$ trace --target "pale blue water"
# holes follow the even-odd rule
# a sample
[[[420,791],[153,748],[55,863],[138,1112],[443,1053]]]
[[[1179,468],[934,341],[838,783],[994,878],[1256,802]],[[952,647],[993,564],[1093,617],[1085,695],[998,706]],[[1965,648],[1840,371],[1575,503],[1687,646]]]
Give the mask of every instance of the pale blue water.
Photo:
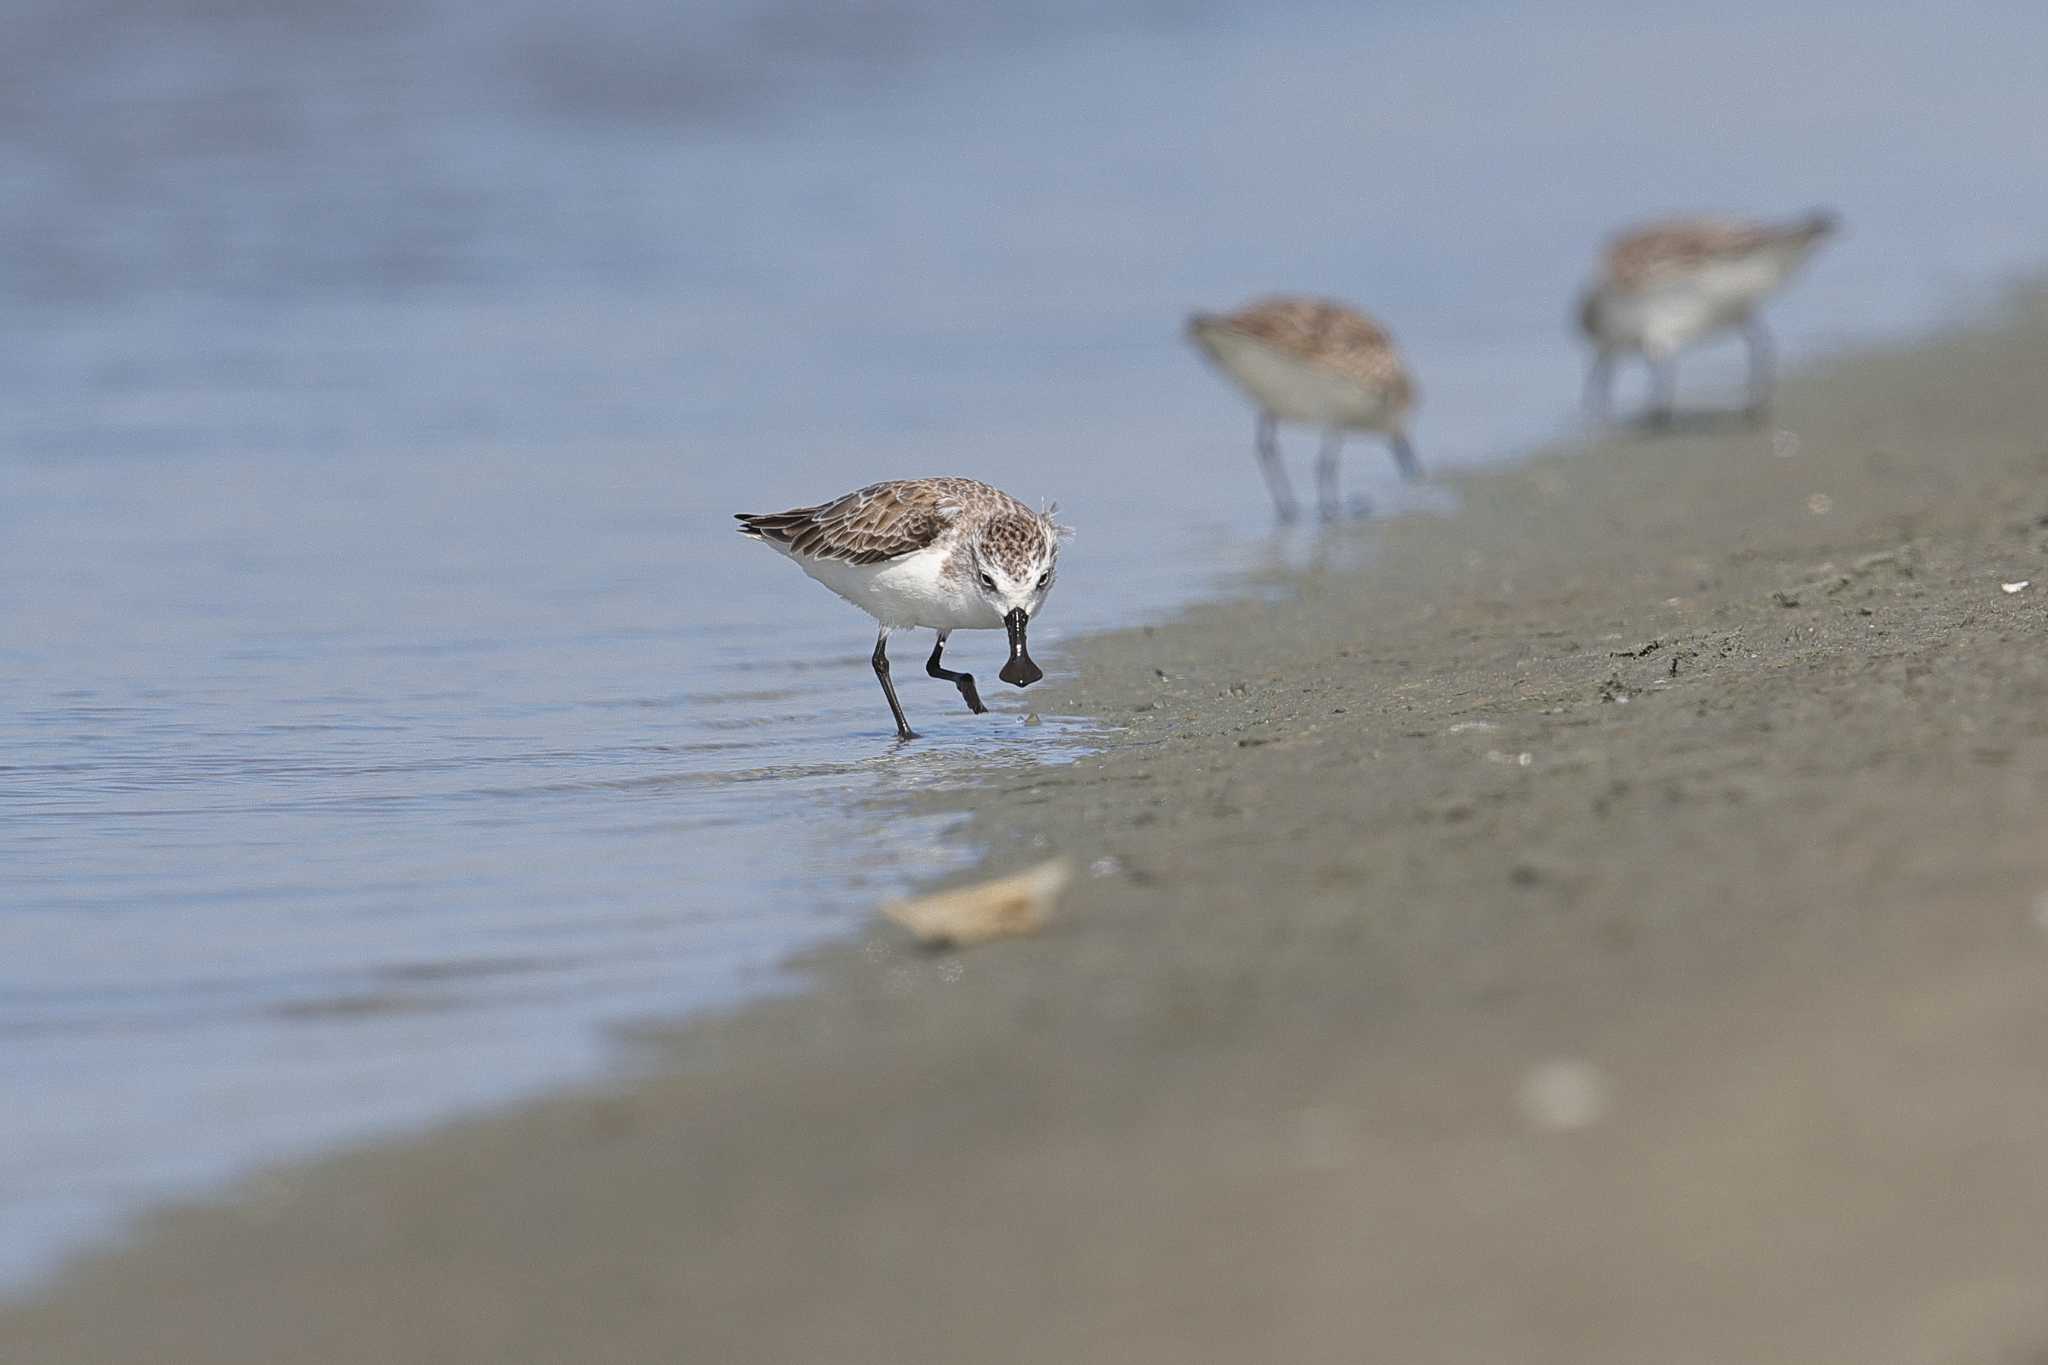
[[[861,799],[1057,758],[1092,739],[1008,689],[978,720],[911,667],[904,697],[927,742],[899,751],[865,663],[871,627],[792,568],[730,533],[727,513],[807,502],[879,477],[957,471],[1060,504],[1079,529],[1034,648],[1056,672],[1063,633],[1159,614],[1313,538],[1270,538],[1243,408],[1177,340],[1180,316],[1275,288],[1318,289],[1364,302],[1393,324],[1425,386],[1421,451],[1437,467],[1501,458],[1568,426],[1580,369],[1563,321],[1596,241],[1616,223],[1663,209],[1841,210],[1851,229],[1772,315],[1791,358],[1964,315],[2040,258],[2048,209],[2038,6],[1773,5],[1022,5],[998,21],[939,4],[556,5],[404,0],[369,6],[14,3],[0,50],[0,946],[0,1271],[18,1283],[140,1206],[259,1164],[520,1095],[603,1066],[612,1024],[728,1003],[775,986],[790,951],[858,923],[880,895],[965,855],[938,824],[875,830]],[[1403,506],[1379,452],[1358,448],[1349,486]],[[1001,640],[957,637],[956,664],[992,673]],[[1705,399],[1738,370],[1725,355],[1688,371]]]

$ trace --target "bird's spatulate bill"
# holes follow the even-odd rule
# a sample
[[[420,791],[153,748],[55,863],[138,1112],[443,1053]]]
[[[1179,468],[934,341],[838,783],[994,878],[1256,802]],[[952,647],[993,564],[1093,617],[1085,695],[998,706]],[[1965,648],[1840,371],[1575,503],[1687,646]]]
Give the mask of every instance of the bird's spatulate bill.
[[[1010,610],[1004,619],[1010,645],[1010,657],[999,673],[1000,679],[1021,688],[1027,687],[1043,678],[1042,670],[1033,662],[1028,653],[1026,636],[1027,614],[1020,608]]]

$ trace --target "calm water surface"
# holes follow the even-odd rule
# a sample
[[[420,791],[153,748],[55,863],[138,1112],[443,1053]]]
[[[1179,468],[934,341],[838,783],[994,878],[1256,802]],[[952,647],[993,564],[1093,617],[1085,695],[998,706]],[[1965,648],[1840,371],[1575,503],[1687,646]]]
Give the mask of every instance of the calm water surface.
[[[965,472],[1061,507],[1080,531],[1034,643],[1055,673],[1064,633],[1157,615],[1314,542],[1270,536],[1243,409],[1176,340],[1179,316],[1275,287],[1326,289],[1390,319],[1424,381],[1423,456],[1438,467],[1492,460],[1565,428],[1580,371],[1562,322],[1596,239],[1646,209],[1839,207],[1853,229],[1774,315],[1790,356],[1910,330],[1972,308],[2040,255],[2048,209],[2039,7],[1556,5],[1020,5],[999,21],[920,2],[545,5],[399,0],[347,13],[308,4],[50,4],[13,4],[0,69],[0,814],[0,1275],[18,1284],[143,1204],[270,1161],[561,1083],[605,1062],[608,1026],[773,990],[791,950],[856,925],[880,895],[965,856],[940,823],[873,829],[863,798],[1023,769],[1100,740],[1007,689],[982,719],[910,668],[904,698],[927,741],[899,750],[867,667],[866,620],[730,529],[728,513],[809,502],[881,476]],[[1346,478],[1387,508],[1406,506],[1377,452],[1361,447]],[[960,636],[954,665],[993,672],[1001,638]],[[1705,397],[1740,372],[1732,354],[1688,371]]]

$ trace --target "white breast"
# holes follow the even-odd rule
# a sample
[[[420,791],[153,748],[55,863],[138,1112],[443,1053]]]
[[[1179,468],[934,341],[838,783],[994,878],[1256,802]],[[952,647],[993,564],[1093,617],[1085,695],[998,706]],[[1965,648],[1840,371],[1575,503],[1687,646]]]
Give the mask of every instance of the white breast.
[[[1690,278],[1611,297],[1604,305],[1601,316],[1602,339],[1610,344],[1636,346],[1655,355],[1667,355],[1717,327],[1717,302],[1697,288]]]
[[[1258,404],[1282,420],[1366,430],[1386,430],[1396,416],[1384,393],[1336,372],[1296,358],[1279,349],[1239,332],[1219,328],[1202,334],[1199,339],[1218,363]]]
[[[992,629],[1002,626],[1001,616],[972,585],[942,573],[952,546],[944,539],[930,549],[883,562],[865,565],[789,555],[807,574],[891,628]]]
[[[1763,300],[1780,288],[1812,249],[1811,240],[1786,239],[1740,255],[1721,258],[1628,293],[1609,291],[1603,301],[1600,316],[1601,339],[1609,344],[1638,346],[1654,354],[1669,354],[1699,338],[1743,322]]]

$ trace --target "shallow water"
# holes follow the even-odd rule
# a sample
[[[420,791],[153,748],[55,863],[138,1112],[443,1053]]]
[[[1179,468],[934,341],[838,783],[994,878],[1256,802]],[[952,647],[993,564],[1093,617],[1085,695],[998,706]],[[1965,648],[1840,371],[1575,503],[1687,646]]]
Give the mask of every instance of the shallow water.
[[[951,690],[907,667],[903,699],[927,741],[899,749],[866,664],[871,627],[788,565],[731,534],[728,513],[809,502],[881,476],[965,472],[1061,507],[1079,529],[1033,647],[1056,674],[1063,634],[1151,616],[1320,542],[1270,534],[1243,407],[1177,339],[1181,314],[1285,286],[1366,302],[1393,325],[1423,382],[1422,455],[1438,467],[1491,460],[1568,429],[1581,365],[1562,326],[1594,242],[1620,220],[1668,208],[1841,209],[1851,228],[1772,314],[1790,359],[1966,313],[2039,256],[2048,206],[2036,7],[1774,6],[1259,6],[1013,6],[999,22],[935,4],[578,7],[394,0],[348,18],[291,4],[15,5],[0,62],[0,326],[0,1115],[0,1274],[21,1278],[131,1209],[248,1166],[560,1083],[607,1060],[606,1026],[773,990],[788,952],[857,923],[879,895],[965,856],[938,824],[873,828],[862,798],[1058,759],[1092,738],[987,678],[995,716],[965,716]],[[1361,442],[1346,479],[1387,511],[1420,503]],[[1710,401],[1740,370],[1724,352],[1688,368],[1688,390]],[[960,635],[948,658],[992,674],[1001,637]]]

